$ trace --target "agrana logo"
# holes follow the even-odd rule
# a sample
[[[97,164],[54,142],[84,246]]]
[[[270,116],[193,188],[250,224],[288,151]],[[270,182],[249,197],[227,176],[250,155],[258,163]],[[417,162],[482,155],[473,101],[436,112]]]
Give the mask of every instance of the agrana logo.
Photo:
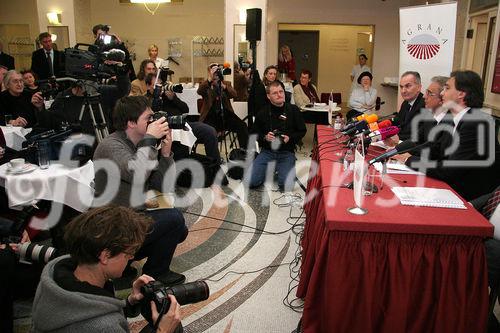
[[[449,39],[441,38],[443,28],[438,26],[436,27],[431,24],[416,24],[416,25],[407,29],[405,33],[407,38],[402,40],[402,42],[409,54],[413,57],[420,60],[427,60],[431,59],[438,54],[441,49],[448,40]]]

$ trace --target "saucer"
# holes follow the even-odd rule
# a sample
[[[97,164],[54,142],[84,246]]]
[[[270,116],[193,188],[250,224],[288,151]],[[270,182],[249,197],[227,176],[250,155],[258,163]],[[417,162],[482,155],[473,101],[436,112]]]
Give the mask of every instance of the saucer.
[[[37,167],[37,166],[33,164],[27,163],[22,166],[22,167],[14,169],[11,167],[7,168],[7,173],[14,175],[22,174],[31,172],[38,168]]]

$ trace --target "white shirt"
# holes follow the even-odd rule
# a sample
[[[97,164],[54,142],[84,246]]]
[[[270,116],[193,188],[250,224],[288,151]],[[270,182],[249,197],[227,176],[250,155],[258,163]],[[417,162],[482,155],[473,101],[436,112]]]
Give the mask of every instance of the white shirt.
[[[453,133],[455,133],[457,127],[463,117],[467,111],[471,108],[467,107],[465,108],[453,117],[454,127]]]
[[[349,107],[356,110],[360,112],[365,112],[374,109],[376,101],[377,95],[377,90],[371,87],[366,91],[362,88],[354,88],[350,96],[349,103]],[[361,105],[368,105],[370,108],[365,108]]]
[[[437,121],[438,125],[442,119],[443,119],[447,112],[448,111],[444,111],[436,115],[433,115],[434,119]]]

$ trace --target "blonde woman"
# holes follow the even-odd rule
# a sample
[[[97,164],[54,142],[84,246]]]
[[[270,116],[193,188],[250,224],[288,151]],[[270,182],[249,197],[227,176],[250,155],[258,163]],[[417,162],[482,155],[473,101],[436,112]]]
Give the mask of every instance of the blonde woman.
[[[154,44],[153,44],[149,46],[148,51],[149,59],[155,62],[156,67],[159,68],[163,67],[167,67],[169,66],[168,61],[158,57],[158,46]]]

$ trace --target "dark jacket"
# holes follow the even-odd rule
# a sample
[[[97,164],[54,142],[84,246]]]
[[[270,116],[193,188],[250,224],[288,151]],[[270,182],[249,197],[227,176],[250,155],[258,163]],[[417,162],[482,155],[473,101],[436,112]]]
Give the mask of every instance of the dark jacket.
[[[47,80],[50,76],[50,69],[47,57],[43,48],[37,50],[32,53],[32,57],[31,70],[38,75],[38,79],[43,80]],[[55,77],[61,77],[65,71],[64,64],[64,53],[56,50],[54,50],[53,68]]]
[[[0,125],[5,125],[5,115],[9,114],[16,118],[20,116],[27,120],[28,123],[26,127],[34,127],[37,123],[37,110],[35,106],[31,102],[31,94],[24,91],[20,96],[14,96],[10,94],[8,90],[6,90],[0,93]]]
[[[1,52],[0,55],[0,65],[4,66],[8,68],[8,70],[12,70],[15,69],[15,62],[14,57],[10,56],[10,55],[3,52]]]
[[[423,108],[425,108],[425,103],[422,92],[421,94],[420,92],[410,109],[409,104],[406,100],[401,105],[401,107],[393,122],[395,126],[400,126],[399,138],[404,141],[411,138],[412,121],[416,115],[421,113]]]
[[[493,191],[500,183],[500,164],[498,159],[500,155],[500,149],[498,139],[498,132],[495,128],[494,120],[488,115],[479,110],[470,109],[464,116],[459,123],[453,136],[447,136],[441,141],[440,150],[440,157],[436,167],[427,170],[427,175],[444,181],[448,184],[466,200],[470,200]],[[491,165],[486,165],[478,166],[465,164],[473,161],[485,164],[489,158],[492,162]],[[452,144],[453,140],[458,140],[458,147],[451,152],[447,151]],[[450,162],[458,164],[451,167]],[[492,154],[489,153],[491,148]]]
[[[207,80],[204,80],[199,86],[197,93],[203,97],[203,103],[202,107],[200,111],[200,116],[199,121],[203,122],[207,118],[208,114],[213,108],[217,98],[217,94],[211,83]],[[237,94],[236,90],[232,87],[230,81],[222,81],[226,85],[226,89],[222,93],[222,100],[224,111],[234,112],[234,111],[230,102],[230,99],[235,98]]]
[[[271,143],[265,140],[265,136],[270,132],[277,130],[289,136],[290,140],[286,144],[282,144],[279,148],[280,151],[285,150],[292,152],[294,152],[295,146],[304,136],[307,130],[301,113],[297,106],[287,103],[286,102],[282,108],[276,107],[269,103],[257,114],[253,128],[254,132],[258,134],[259,143],[263,149],[271,149]],[[282,114],[286,115],[286,120],[279,119]]]

